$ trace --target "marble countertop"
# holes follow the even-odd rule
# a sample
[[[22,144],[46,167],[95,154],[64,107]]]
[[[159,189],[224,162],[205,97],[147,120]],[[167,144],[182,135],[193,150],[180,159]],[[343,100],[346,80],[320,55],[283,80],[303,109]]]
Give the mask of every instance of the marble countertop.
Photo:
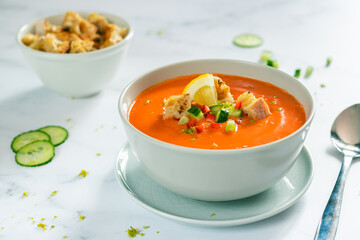
[[[3,0],[0,4],[1,43],[0,50],[0,239],[62,239],[64,235],[71,239],[129,239],[125,230],[132,226],[140,228],[145,225],[150,226],[139,239],[172,239],[287,239],[296,240],[313,239],[316,228],[340,169],[341,157],[334,149],[329,139],[329,133],[332,122],[341,110],[360,101],[360,71],[358,58],[360,53],[359,3],[355,1],[313,1],[309,0],[293,1],[284,0],[236,1],[167,1],[163,0],[145,1],[117,1],[113,0],[89,1],[82,0],[76,1],[65,0],[60,2],[40,0],[29,1],[21,0],[17,1]],[[271,50],[280,64],[280,69],[292,75],[297,68],[315,67],[310,79],[298,78],[309,89],[316,101],[316,114],[305,144],[312,156],[315,167],[313,182],[303,197],[292,207],[277,215],[262,221],[237,227],[218,229],[189,226],[165,219],[140,207],[121,189],[114,175],[115,158],[126,139],[117,110],[117,100],[123,87],[139,75],[160,66],[185,60],[205,58],[226,58],[257,62],[263,50]],[[15,34],[22,25],[35,19],[69,10],[90,10],[111,13],[122,16],[134,26],[135,32],[126,60],[115,80],[103,91],[94,97],[82,99],[69,99],[59,96],[44,86],[24,59],[15,41]],[[49,164],[36,168],[21,167],[15,163],[10,144],[16,134],[50,124],[61,125],[69,129],[70,138],[56,149],[56,158]],[[355,160],[347,179],[337,239],[359,239],[358,215],[360,207],[360,164]],[[255,33],[264,38],[264,45],[249,50],[232,45],[233,37],[241,33]],[[85,179],[76,176],[84,169],[89,173]],[[44,231],[35,225],[45,223],[49,229]],[[333,61],[329,67],[325,67],[327,57],[332,57]],[[56,196],[51,196],[52,191],[57,191]],[[82,221],[79,215],[86,216]],[[29,197],[22,196],[25,191]]]

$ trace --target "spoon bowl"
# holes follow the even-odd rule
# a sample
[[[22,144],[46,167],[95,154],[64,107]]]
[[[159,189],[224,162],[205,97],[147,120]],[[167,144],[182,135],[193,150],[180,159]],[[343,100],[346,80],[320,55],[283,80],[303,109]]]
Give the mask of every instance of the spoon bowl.
[[[314,239],[329,240],[335,239],[338,224],[339,220],[342,200],[345,185],[345,181],[353,158],[360,156],[360,104],[355,104],[342,111],[335,120],[331,129],[331,140],[336,149],[344,155],[344,159],[342,163],[342,166],[335,185],[321,219]]]

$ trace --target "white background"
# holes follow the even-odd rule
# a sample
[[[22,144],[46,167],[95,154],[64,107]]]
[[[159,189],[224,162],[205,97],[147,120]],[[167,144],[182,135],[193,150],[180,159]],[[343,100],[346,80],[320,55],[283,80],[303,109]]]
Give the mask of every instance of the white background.
[[[340,168],[341,155],[334,150],[329,139],[331,123],[341,110],[360,101],[360,30],[360,7],[358,1],[314,0],[230,1],[167,1],[163,0],[143,1],[117,1],[113,0],[91,1],[38,1],[20,1],[0,0],[0,214],[0,239],[61,239],[65,234],[71,239],[128,239],[126,230],[130,225],[140,228],[144,225],[150,225],[141,239],[292,239],[297,240],[312,239]],[[316,114],[305,144],[311,153],[315,166],[314,179],[306,194],[291,208],[273,217],[253,224],[223,229],[209,229],[183,225],[160,217],[144,209],[131,200],[120,187],[114,176],[114,164],[117,153],[126,140],[117,111],[117,101],[123,86],[140,75],[157,67],[184,60],[207,58],[221,58],[238,59],[257,62],[263,50],[271,50],[280,64],[280,69],[292,75],[297,68],[315,67],[310,79],[299,78],[309,89],[316,101]],[[100,94],[91,98],[74,100],[61,97],[44,87],[23,57],[15,41],[16,32],[24,24],[34,20],[67,10],[109,12],[123,17],[129,21],[136,31],[126,60],[115,80]],[[50,124],[62,125],[70,130],[70,138],[56,149],[56,156],[50,164],[37,168],[25,168],[16,164],[10,146],[11,141],[16,134]],[[359,217],[360,211],[360,164],[355,160],[349,174],[344,195],[343,205],[337,239],[360,239]],[[233,37],[242,33],[254,33],[263,37],[264,45],[253,49],[241,49],[232,44]],[[43,231],[35,226],[45,217],[44,224],[55,225],[54,229]],[[83,168],[90,173],[83,180],[75,177]],[[325,69],[326,58],[330,56],[334,59],[331,66]],[[55,197],[48,197],[53,190],[59,191]],[[28,192],[29,198],[22,197],[23,192]],[[86,216],[85,220],[79,220],[79,214]],[[27,217],[34,217],[35,224]]]

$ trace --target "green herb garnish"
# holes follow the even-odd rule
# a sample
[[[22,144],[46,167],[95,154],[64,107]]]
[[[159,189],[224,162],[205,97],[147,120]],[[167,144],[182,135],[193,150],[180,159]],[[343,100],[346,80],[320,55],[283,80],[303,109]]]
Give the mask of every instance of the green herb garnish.
[[[326,61],[326,67],[329,67],[330,66],[332,62],[332,58],[330,57],[328,57]]]
[[[217,214],[213,213],[209,216],[211,217],[216,215]]]
[[[278,108],[275,110],[280,111],[282,110],[282,108]]]
[[[325,84],[321,84],[320,86],[321,88],[325,88],[327,86]]]
[[[197,127],[189,127],[191,128],[182,129],[181,132],[188,134],[193,134],[196,128]]]
[[[307,67],[305,74],[304,78],[305,76],[305,78],[309,78],[311,75],[313,71],[313,67],[309,66],[310,67]]]
[[[147,229],[151,226],[145,226],[144,224],[143,228],[146,229]]]
[[[129,237],[137,237],[135,236],[139,234],[139,230],[134,228],[131,226],[130,227],[130,228],[125,231],[127,232]]]
[[[145,104],[149,104],[150,102],[150,100],[146,100],[145,103]]]

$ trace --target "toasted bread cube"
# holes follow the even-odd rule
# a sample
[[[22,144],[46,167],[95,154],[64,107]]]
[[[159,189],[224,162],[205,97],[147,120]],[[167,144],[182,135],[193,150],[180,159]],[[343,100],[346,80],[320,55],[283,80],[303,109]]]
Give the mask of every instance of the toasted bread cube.
[[[214,76],[214,83],[216,88],[218,101],[223,102],[234,102],[234,101],[233,97],[230,92],[230,87],[227,85],[225,83],[221,78]]]
[[[83,20],[83,19],[78,13],[70,11],[69,10],[66,14],[62,23],[62,26],[64,30],[69,31],[75,33],[79,35],[81,34],[80,25],[80,24]]]
[[[55,34],[56,38],[62,41],[71,41],[69,42],[73,41],[81,39],[80,38],[79,36],[74,33],[68,32],[62,32]]]
[[[270,110],[266,102],[262,97],[258,98],[255,97],[253,93],[249,92],[245,92],[238,97],[238,100],[242,101],[242,103],[241,110],[247,114],[249,116],[254,119],[262,119],[266,117],[271,114]]]
[[[113,24],[108,24],[106,28],[105,35],[105,40],[101,47],[101,48],[105,48],[113,45],[119,42],[125,38],[128,32],[128,28],[121,28]]]
[[[105,17],[102,16],[97,13],[91,13],[88,17],[88,21],[95,25],[100,33],[105,33],[106,29],[106,27],[108,24],[108,22]]]
[[[60,26],[54,25],[50,23],[47,19],[41,19],[35,23],[35,33],[41,36],[43,36],[47,34],[48,33],[58,33],[62,31],[62,27]]]
[[[187,109],[188,111],[191,107],[191,101],[190,94],[184,94],[182,95],[178,95],[170,96],[169,98],[165,99],[164,100],[164,107],[165,111],[163,116],[165,117],[163,118],[169,118],[180,119],[183,115],[187,115]]]
[[[70,49],[69,53],[81,53],[91,51],[95,49],[93,47],[94,43],[92,40],[87,39],[81,40],[83,39],[80,39],[72,41],[70,45]]]
[[[35,41],[39,39],[39,35],[35,34],[35,35],[31,33],[28,33],[28,34],[24,36],[21,40],[24,44],[28,46],[35,42]]]
[[[54,34],[47,34],[44,39],[41,49],[42,50],[46,52],[59,53],[66,53],[70,46],[69,41],[62,41],[57,39]]]
[[[93,24],[90,22],[86,20],[82,20],[84,21],[81,21],[79,26],[80,28],[81,33],[80,36],[86,38],[88,38],[92,40],[99,38],[99,35],[97,33],[97,27]]]

